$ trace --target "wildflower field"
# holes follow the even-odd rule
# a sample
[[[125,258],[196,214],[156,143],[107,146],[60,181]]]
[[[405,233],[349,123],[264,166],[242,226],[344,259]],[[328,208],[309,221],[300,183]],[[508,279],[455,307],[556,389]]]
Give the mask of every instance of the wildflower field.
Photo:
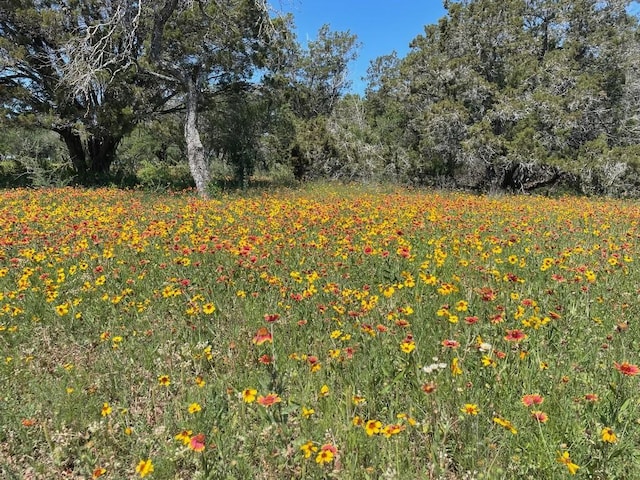
[[[633,478],[640,473],[640,340],[638,321],[640,278],[637,267],[640,232],[640,206],[632,202],[522,196],[480,197],[461,194],[322,186],[202,201],[188,194],[159,195],[110,189],[6,190],[0,195],[0,478],[312,479],[317,478],[370,479]]]

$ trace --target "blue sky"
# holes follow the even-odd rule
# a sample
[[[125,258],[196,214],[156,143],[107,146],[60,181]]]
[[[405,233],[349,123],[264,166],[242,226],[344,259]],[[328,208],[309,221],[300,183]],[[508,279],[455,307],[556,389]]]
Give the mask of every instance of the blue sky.
[[[370,61],[382,55],[388,54],[395,50],[402,58],[407,53],[410,41],[423,32],[426,24],[436,23],[445,13],[441,0],[272,0],[272,5],[277,9],[293,13],[299,42],[305,46],[307,39],[314,39],[319,28],[324,24],[329,24],[334,31],[349,31],[356,34],[361,44],[358,60],[352,63],[350,69],[350,77],[352,81],[352,91],[359,93],[364,92],[365,82],[360,78],[365,76]]]

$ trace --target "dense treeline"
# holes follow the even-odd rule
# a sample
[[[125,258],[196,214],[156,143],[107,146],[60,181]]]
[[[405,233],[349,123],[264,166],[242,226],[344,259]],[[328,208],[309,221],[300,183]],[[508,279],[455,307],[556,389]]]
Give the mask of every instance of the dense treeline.
[[[292,16],[277,16],[260,0],[167,0],[163,2],[7,0],[0,7],[0,105],[3,110],[0,152],[5,183],[106,182],[183,186],[194,183],[203,196],[222,181],[246,186],[259,172],[284,181],[324,178],[371,182],[388,181],[486,191],[571,191],[589,194],[636,195],[640,190],[640,74],[638,24],[627,0],[480,0],[444,1],[446,15],[415,38],[405,58],[392,52],[371,62],[364,95],[349,94],[348,69],[360,46],[355,35],[322,27],[315,39],[302,46],[295,36]]]

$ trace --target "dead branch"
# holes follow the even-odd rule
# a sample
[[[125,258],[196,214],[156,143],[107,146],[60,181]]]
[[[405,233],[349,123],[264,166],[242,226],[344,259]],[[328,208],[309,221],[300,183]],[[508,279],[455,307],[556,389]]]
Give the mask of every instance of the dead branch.
[[[71,87],[72,95],[79,95],[88,100],[92,94],[100,98],[105,88],[115,77],[119,73],[130,67],[134,62],[134,51],[137,46],[136,37],[141,17],[143,1],[137,2],[137,6],[132,13],[131,8],[131,3],[124,0],[119,0],[113,3],[113,10],[106,14],[105,18],[94,24],[86,26],[84,36],[79,36],[73,39],[65,45],[60,53],[66,60],[62,67],[63,77],[67,85]]]

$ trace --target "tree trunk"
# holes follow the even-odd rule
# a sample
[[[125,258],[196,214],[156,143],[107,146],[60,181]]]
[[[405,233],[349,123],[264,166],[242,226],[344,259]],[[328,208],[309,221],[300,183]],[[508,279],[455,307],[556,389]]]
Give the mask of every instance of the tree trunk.
[[[205,159],[204,150],[197,127],[197,115],[198,99],[199,95],[197,81],[195,78],[187,78],[186,117],[185,121],[184,134],[186,142],[187,154],[190,171],[195,182],[198,194],[203,198],[208,198],[208,187],[210,180],[208,168]]]
[[[90,161],[89,172],[97,179],[103,178],[109,175],[110,167],[113,162],[120,139],[108,134],[100,136],[92,135],[87,141],[86,149]]]
[[[87,182],[91,183],[96,181],[102,179],[109,174],[111,164],[115,158],[115,153],[121,138],[108,134],[90,136],[85,143],[79,133],[70,127],[64,127],[55,130],[62,138],[66,145],[70,155],[70,159],[81,182]]]
[[[55,130],[62,138],[66,145],[69,152],[70,158],[76,172],[81,179],[85,177],[88,169],[85,153],[79,132],[75,131],[70,127],[64,127]]]

